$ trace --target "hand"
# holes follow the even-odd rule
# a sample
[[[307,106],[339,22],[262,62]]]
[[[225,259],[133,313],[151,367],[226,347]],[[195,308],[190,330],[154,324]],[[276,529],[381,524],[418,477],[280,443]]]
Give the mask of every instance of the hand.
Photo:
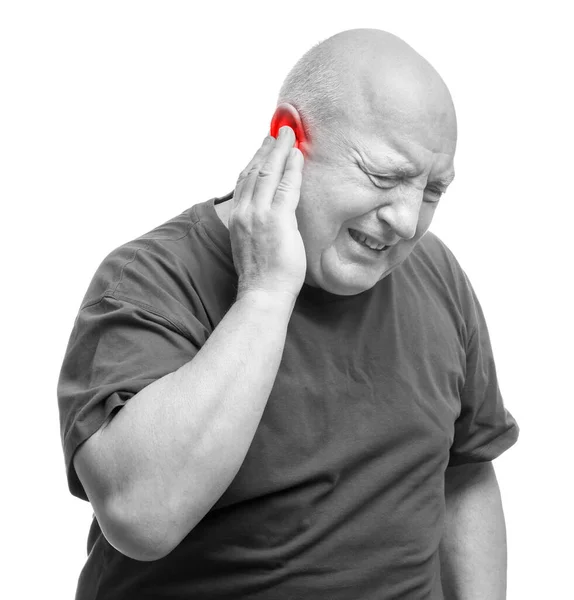
[[[273,294],[298,296],[305,278],[307,265],[304,245],[298,227],[295,211],[299,202],[304,158],[300,150],[294,149],[295,135],[290,127],[285,126],[280,129],[277,140],[271,136],[267,136],[262,145],[239,177],[234,191],[228,224],[234,262],[239,277],[238,296],[251,291],[261,291]]]

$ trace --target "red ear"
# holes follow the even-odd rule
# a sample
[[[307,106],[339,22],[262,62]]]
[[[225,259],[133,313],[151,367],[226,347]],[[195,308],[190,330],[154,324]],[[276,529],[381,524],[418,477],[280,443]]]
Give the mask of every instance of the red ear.
[[[306,143],[306,138],[298,111],[290,104],[286,103],[278,105],[271,122],[270,133],[273,137],[278,138],[279,130],[282,126],[288,126],[292,128],[296,137],[296,141],[294,146],[302,150],[302,144]]]

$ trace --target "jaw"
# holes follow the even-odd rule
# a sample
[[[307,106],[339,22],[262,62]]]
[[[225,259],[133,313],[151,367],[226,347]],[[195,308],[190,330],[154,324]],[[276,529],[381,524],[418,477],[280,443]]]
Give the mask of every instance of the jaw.
[[[373,265],[361,264],[340,253],[336,246],[332,245],[321,253],[318,259],[312,263],[308,262],[307,274],[305,283],[314,287],[319,287],[333,294],[346,296],[359,294],[371,288],[387,274],[385,268],[389,264],[382,262],[378,269]]]

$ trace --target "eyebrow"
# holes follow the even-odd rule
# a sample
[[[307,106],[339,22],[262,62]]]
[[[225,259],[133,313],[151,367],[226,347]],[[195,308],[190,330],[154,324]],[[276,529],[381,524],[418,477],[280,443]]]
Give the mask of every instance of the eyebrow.
[[[450,174],[440,177],[433,179],[433,183],[437,183],[442,186],[447,187],[451,184],[455,177],[455,173],[453,170]]]
[[[377,170],[385,170],[386,168],[390,168],[404,175],[408,175],[416,171],[416,166],[409,161],[403,156],[399,154],[392,154],[390,153],[375,159],[367,161]]]

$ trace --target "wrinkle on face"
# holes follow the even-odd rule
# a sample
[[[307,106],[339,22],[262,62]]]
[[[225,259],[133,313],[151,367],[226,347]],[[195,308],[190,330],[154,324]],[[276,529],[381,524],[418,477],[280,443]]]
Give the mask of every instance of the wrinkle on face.
[[[333,109],[337,112],[337,136],[330,136],[326,128],[315,139],[305,163],[301,197],[297,210],[299,228],[306,246],[308,269],[306,283],[325,287],[339,294],[357,293],[369,288],[403,262],[430,225],[437,202],[429,202],[433,189],[426,187],[441,177],[447,178],[452,174],[456,140],[456,116],[448,89],[431,65],[409,46],[394,36],[375,30],[352,30],[331,43],[341,70],[344,93],[339,105]],[[348,227],[362,229],[391,242],[398,242],[389,254],[381,255],[381,262],[370,265],[357,259],[349,249]],[[397,182],[387,188],[379,187],[370,174],[394,177]]]

